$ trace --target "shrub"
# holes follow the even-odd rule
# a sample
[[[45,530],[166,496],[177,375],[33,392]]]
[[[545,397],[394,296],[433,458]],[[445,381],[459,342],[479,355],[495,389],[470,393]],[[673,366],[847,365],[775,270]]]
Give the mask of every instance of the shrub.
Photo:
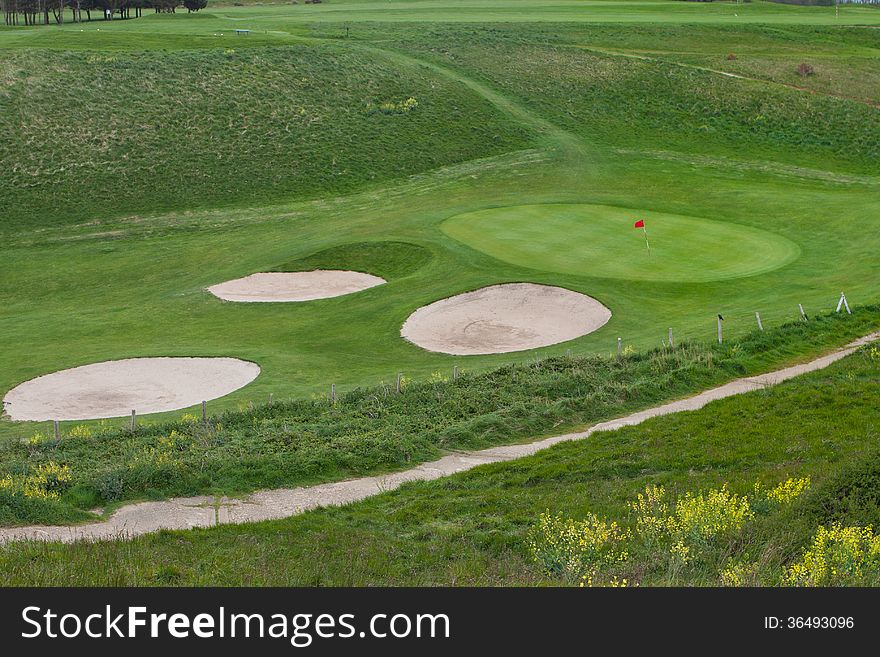
[[[804,478],[796,479],[789,478],[766,493],[766,499],[778,505],[783,505],[790,504],[793,500],[807,492],[811,485],[811,480],[809,476]]]
[[[125,491],[125,474],[119,470],[113,470],[102,474],[97,477],[94,484],[95,489],[102,500],[109,502],[115,501],[121,499]]]
[[[649,557],[663,556],[673,570],[689,564],[708,549],[714,538],[737,533],[754,515],[747,498],[730,492],[726,484],[720,488],[697,494],[687,492],[670,505],[666,500],[666,491],[662,486],[650,485],[628,505],[634,516],[633,530],[624,529],[616,522],[607,520],[591,513],[582,521],[548,513],[543,513],[529,536],[528,547],[533,558],[546,573],[589,586],[599,583],[612,586],[627,585],[627,580],[620,580],[613,570],[630,559],[629,543],[640,544],[639,553],[647,552]],[[745,578],[745,570],[728,569],[730,573],[722,574],[722,580],[733,586]]]
[[[368,105],[368,111],[373,112],[377,111],[380,113],[388,115],[409,113],[415,110],[418,106],[418,102],[414,97],[410,97],[405,100],[397,102],[386,102],[379,104],[377,108],[371,104]]]
[[[696,495],[690,492],[678,498],[671,508],[664,500],[666,493],[664,487],[650,486],[629,505],[634,514],[637,533],[649,545],[666,547],[674,562],[680,565],[688,564],[694,559],[695,552],[704,550],[712,540],[719,536],[732,533],[742,528],[746,521],[754,517],[748,498],[730,493],[726,486]]]
[[[578,581],[582,584],[592,585],[594,577],[610,566],[626,561],[628,554],[623,546],[628,534],[615,522],[609,522],[591,514],[579,521],[546,512],[540,516],[538,524],[530,536],[529,548],[534,558],[548,574],[561,576],[571,581]]]
[[[797,73],[802,77],[806,77],[814,75],[815,72],[813,66],[807,63],[800,63],[797,68]]]
[[[68,436],[74,438],[80,438],[84,439],[91,438],[93,434],[91,429],[85,425],[76,425],[68,431]]]
[[[811,487],[811,478],[789,478],[764,493],[760,483],[755,484],[754,501],[729,491],[727,485],[701,493],[687,492],[668,503],[663,486],[650,485],[627,504],[631,512],[631,529],[591,513],[583,520],[568,519],[559,514],[543,513],[530,535],[528,546],[533,557],[546,573],[585,585],[626,586],[629,581],[620,578],[622,565],[631,573],[666,565],[673,576],[684,566],[705,573],[705,567],[716,573],[717,582],[727,587],[756,586],[765,583],[787,586],[851,586],[880,584],[880,538],[869,525],[845,525],[838,521],[818,527],[798,560],[783,569],[782,577],[735,549],[731,555],[726,551],[745,536],[742,531],[763,501],[766,511],[776,511],[802,497]],[[727,537],[732,542],[720,543],[718,539]],[[696,568],[698,558],[703,570]]]
[[[843,526],[839,523],[832,523],[830,527],[820,526],[814,536],[810,547],[804,550],[801,559],[790,566],[783,577],[783,584],[791,586],[849,586],[876,583],[880,575],[880,536],[875,535],[871,527]]]
[[[50,461],[38,465],[25,474],[8,474],[0,479],[0,492],[13,496],[22,496],[28,498],[51,500],[58,499],[60,495],[69,485],[72,479],[72,473],[69,466],[58,464]]]
[[[753,586],[757,584],[757,564],[748,562],[744,563],[730,564],[720,573],[720,582],[722,586],[729,587],[734,587]]]
[[[129,470],[134,470],[142,466],[146,466],[158,468],[174,467],[180,464],[177,453],[184,441],[182,435],[173,429],[168,436],[160,436],[154,445],[144,446],[132,459],[128,464]]]
[[[752,502],[752,509],[758,513],[767,513],[783,506],[789,505],[796,499],[804,495],[811,488],[811,477],[797,478],[790,478],[764,493],[761,482],[756,483],[754,487],[754,496]]]

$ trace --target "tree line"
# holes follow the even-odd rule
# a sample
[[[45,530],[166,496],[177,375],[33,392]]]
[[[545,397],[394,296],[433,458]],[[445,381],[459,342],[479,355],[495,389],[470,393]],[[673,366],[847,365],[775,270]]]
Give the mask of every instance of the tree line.
[[[207,7],[207,0],[0,0],[0,11],[3,12],[7,26],[49,24],[53,21],[58,24],[63,24],[68,14],[73,22],[91,21],[93,12],[104,20],[124,19],[141,16],[144,9],[153,9],[155,13],[174,13],[178,7],[185,7],[190,13]]]

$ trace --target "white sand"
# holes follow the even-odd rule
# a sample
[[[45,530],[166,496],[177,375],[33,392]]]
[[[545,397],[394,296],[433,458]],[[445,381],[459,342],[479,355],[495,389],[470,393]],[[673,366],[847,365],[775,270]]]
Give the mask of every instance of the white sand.
[[[42,376],[21,384],[7,393],[3,400],[4,408],[12,420],[81,420],[127,416],[134,410],[141,414],[169,411],[188,407],[226,395],[248,384],[258,376],[260,368],[254,363],[232,358],[164,358],[128,359],[91,364]]]
[[[208,288],[211,293],[224,300],[239,302],[297,302],[342,296],[380,285],[386,282],[383,278],[360,272],[337,270],[317,270],[305,272],[279,272],[257,273],[241,278],[214,285]]]
[[[491,286],[438,301],[415,311],[406,321],[401,330],[401,336],[426,350],[458,355],[502,353],[531,349],[571,340],[596,330],[608,322],[611,317],[610,310],[591,297],[562,288],[526,283],[517,283]]]

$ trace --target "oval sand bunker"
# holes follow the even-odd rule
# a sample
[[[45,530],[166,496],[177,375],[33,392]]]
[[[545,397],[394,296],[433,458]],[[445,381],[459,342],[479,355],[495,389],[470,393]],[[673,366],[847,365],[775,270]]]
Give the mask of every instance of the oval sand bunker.
[[[427,350],[457,355],[472,355],[513,352],[541,347],[571,340],[596,330],[611,319],[611,311],[594,298],[562,288],[526,283],[516,283],[491,286],[438,301],[415,311],[406,321],[401,330],[402,337]]]
[[[108,418],[129,415],[133,409],[142,414],[181,409],[226,395],[250,383],[260,372],[259,365],[233,358],[181,358],[161,357],[126,359],[92,364],[44,375],[21,384],[7,393],[4,399],[5,410],[13,420],[78,420]]]
[[[379,277],[361,272],[339,270],[317,270],[300,272],[273,272],[257,273],[209,287],[207,291],[224,300],[239,302],[297,302],[342,296],[380,285],[387,281]]]

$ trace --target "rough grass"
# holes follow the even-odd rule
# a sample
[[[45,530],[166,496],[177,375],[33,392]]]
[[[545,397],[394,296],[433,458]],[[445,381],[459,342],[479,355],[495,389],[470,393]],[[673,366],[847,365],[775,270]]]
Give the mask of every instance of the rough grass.
[[[877,172],[880,137],[875,108],[833,96],[807,94],[781,85],[765,85],[675,63],[680,48],[701,50],[708,47],[706,30],[693,41],[683,28],[667,28],[679,41],[677,46],[665,46],[669,59],[643,56],[642,30],[632,30],[615,42],[599,29],[598,45],[593,40],[593,30],[566,31],[563,36],[541,29],[525,39],[522,31],[474,26],[469,29],[443,30],[432,38],[409,39],[401,35],[401,47],[478,74],[510,95],[516,96],[544,117],[587,140],[627,147],[651,145],[695,153],[747,151],[785,161],[828,165]],[[800,43],[789,51],[808,58],[814,33],[798,34]],[[837,93],[859,97],[865,94],[862,83],[850,86],[838,76]],[[861,51],[875,59],[878,40],[867,37],[874,45]],[[763,34],[764,42],[786,41],[767,32]],[[856,45],[838,44],[838,53],[849,53]],[[750,32],[737,34],[737,43],[749,42]],[[613,50],[603,44],[615,43]]]
[[[272,271],[299,271],[315,269],[335,269],[340,267],[340,263],[345,263],[346,269],[377,275],[388,281],[403,277],[418,270],[429,262],[432,256],[429,250],[418,245],[402,242],[384,242],[373,242],[352,243],[326,249],[314,254],[279,265]]]
[[[788,477],[811,476],[814,485],[810,496],[787,511],[756,523],[721,555],[760,561],[765,582],[772,583],[787,563],[798,557],[818,524],[836,520],[853,524],[876,523],[879,517],[876,454],[877,428],[880,424],[880,366],[866,349],[823,371],[800,377],[774,388],[718,401],[699,411],[652,419],[642,425],[595,435],[586,441],[563,444],[516,462],[490,465],[438,481],[407,484],[398,490],[344,507],[319,510],[281,521],[180,532],[164,532],[127,541],[73,544],[18,543],[0,548],[0,572],[8,585],[525,585],[562,583],[542,573],[527,553],[526,540],[540,513],[548,510],[579,518],[590,512],[626,519],[626,502],[650,483],[665,485],[673,494],[717,487],[727,481],[735,493],[750,493],[755,480],[771,486]],[[641,563],[620,574],[643,585],[718,585],[718,562],[675,573]]]
[[[479,374],[466,374],[454,382],[439,372],[428,381],[405,382],[400,395],[392,385],[351,391],[333,404],[326,398],[274,403],[220,415],[205,423],[192,416],[181,421],[144,427],[132,432],[108,422],[88,430],[73,427],[60,440],[45,434],[19,436],[0,442],[0,475],[26,473],[43,463],[55,463],[72,468],[70,488],[48,513],[43,499],[32,507],[18,499],[12,505],[0,497],[0,518],[7,523],[46,522],[82,518],[81,510],[126,500],[206,493],[232,494],[262,488],[298,485],[403,468],[438,456],[445,450],[473,449],[514,442],[618,416],[789,360],[793,352],[801,356],[861,333],[880,323],[880,310],[871,307],[852,316],[828,315],[806,324],[800,322],[723,345],[686,344],[630,356],[553,358]]]
[[[6,109],[0,116],[0,157],[4,163],[0,184],[0,207],[5,208],[0,229],[4,232],[172,210],[334,195],[527,145],[527,131],[502,119],[496,109],[461,85],[419,69],[349,51],[332,44],[165,52],[19,50],[5,51],[0,73],[0,101]],[[419,106],[409,113],[384,114],[373,109],[384,102],[399,102],[416,97]]]

